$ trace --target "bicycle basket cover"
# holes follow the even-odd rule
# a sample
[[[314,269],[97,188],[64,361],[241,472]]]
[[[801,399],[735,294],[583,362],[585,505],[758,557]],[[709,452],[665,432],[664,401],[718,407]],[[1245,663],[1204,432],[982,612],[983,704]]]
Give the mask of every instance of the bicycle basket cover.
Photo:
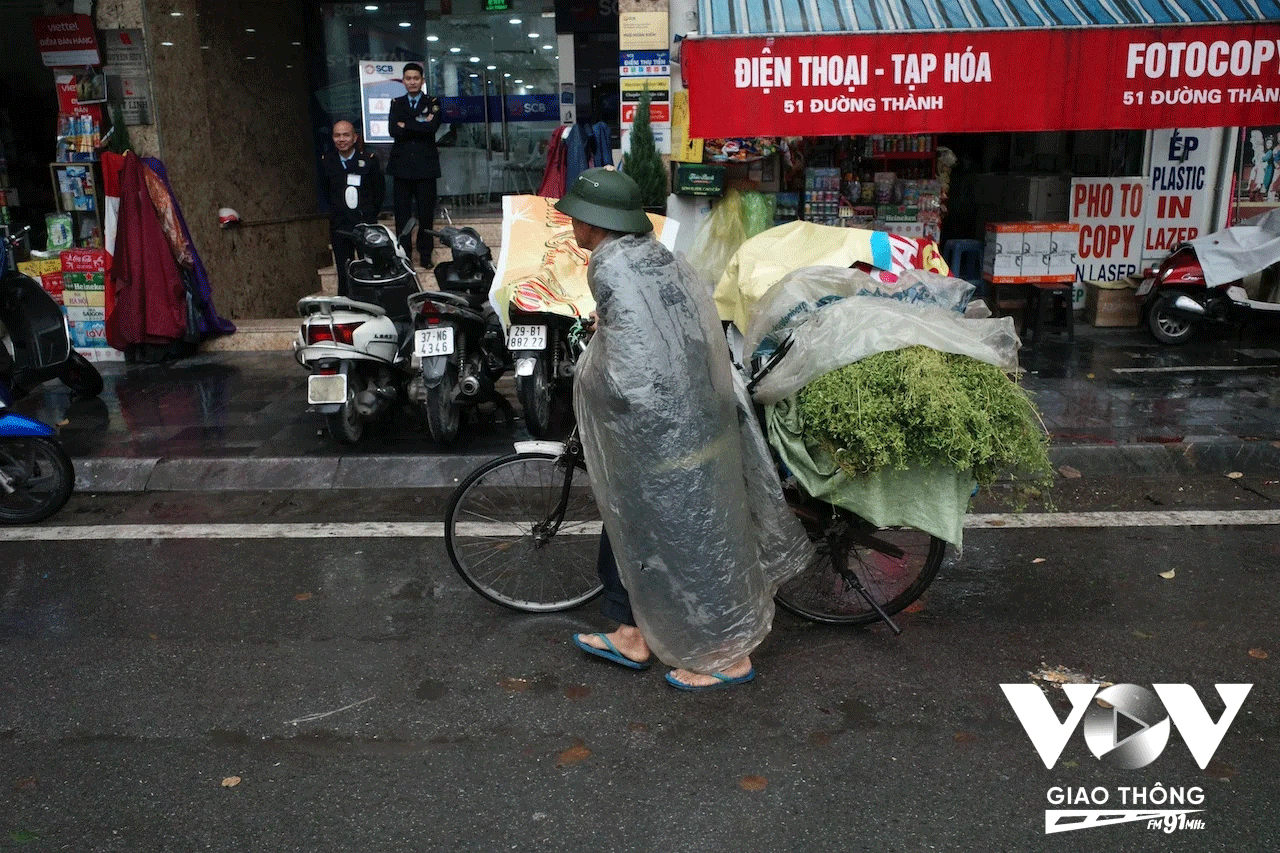
[[[812,551],[806,535],[786,505],[763,438],[742,386],[736,389],[725,340],[709,292],[690,267],[648,236],[622,236],[595,249],[587,275],[598,305],[599,327],[577,368],[574,400],[593,488],[638,623],[655,654],[668,664],[705,672],[719,671],[749,653],[771,629],[775,586],[802,570]]]

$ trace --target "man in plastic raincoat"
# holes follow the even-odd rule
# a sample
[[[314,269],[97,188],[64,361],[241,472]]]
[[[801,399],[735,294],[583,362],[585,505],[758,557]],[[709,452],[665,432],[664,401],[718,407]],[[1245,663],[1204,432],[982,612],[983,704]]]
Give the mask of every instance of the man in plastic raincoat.
[[[634,180],[609,169],[590,169],[580,175],[555,207],[572,218],[575,240],[591,253],[587,280],[597,304],[597,330],[576,371],[574,403],[592,486],[605,527],[599,568],[606,587],[606,614],[624,623],[612,634],[577,634],[573,641],[586,652],[634,669],[647,668],[651,654],[675,667],[666,680],[679,689],[696,690],[739,684],[755,678],[749,654],[768,634],[773,616],[772,594],[780,580],[798,572],[807,558],[808,539],[787,509],[740,380],[736,384],[727,345],[710,295],[693,270],[654,239]],[[627,624],[627,605],[634,613],[634,625]]]

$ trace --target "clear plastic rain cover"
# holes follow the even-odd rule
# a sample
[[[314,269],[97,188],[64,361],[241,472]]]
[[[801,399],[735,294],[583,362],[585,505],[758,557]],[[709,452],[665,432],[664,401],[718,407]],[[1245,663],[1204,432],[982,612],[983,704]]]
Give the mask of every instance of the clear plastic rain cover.
[[[623,236],[598,246],[589,265],[589,281],[597,302],[598,328],[576,369],[574,403],[592,486],[638,624],[656,655],[665,663],[702,672],[716,672],[748,654],[770,631],[776,586],[801,571],[814,552],[802,527],[787,508],[768,449],[741,380],[731,366],[727,345],[710,295],[693,269],[649,237]]]

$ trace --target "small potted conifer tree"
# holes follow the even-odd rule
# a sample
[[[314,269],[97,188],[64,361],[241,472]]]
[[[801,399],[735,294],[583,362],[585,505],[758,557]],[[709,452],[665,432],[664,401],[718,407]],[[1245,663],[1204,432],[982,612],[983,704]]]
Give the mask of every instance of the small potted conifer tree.
[[[624,156],[621,170],[632,178],[640,187],[643,205],[654,212],[665,214],[665,208],[668,191],[667,169],[656,147],[650,119],[650,94],[646,88],[637,107],[630,135],[629,152]]]

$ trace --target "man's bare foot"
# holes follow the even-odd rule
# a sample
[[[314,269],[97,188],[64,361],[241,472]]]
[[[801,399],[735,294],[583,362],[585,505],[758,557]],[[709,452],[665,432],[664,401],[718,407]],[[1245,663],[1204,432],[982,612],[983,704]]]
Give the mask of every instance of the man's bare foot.
[[[736,681],[753,672],[753,668],[748,656],[715,674],[704,674],[685,669],[677,669],[670,672],[667,677],[668,682],[679,682],[675,686],[684,686],[688,688],[705,688],[723,685],[728,681]]]
[[[636,626],[620,625],[615,631],[603,635],[621,655],[637,663],[647,662],[651,653],[642,633]],[[596,634],[579,634],[575,637],[583,643],[597,649],[608,650],[607,644],[601,640],[601,636]]]

